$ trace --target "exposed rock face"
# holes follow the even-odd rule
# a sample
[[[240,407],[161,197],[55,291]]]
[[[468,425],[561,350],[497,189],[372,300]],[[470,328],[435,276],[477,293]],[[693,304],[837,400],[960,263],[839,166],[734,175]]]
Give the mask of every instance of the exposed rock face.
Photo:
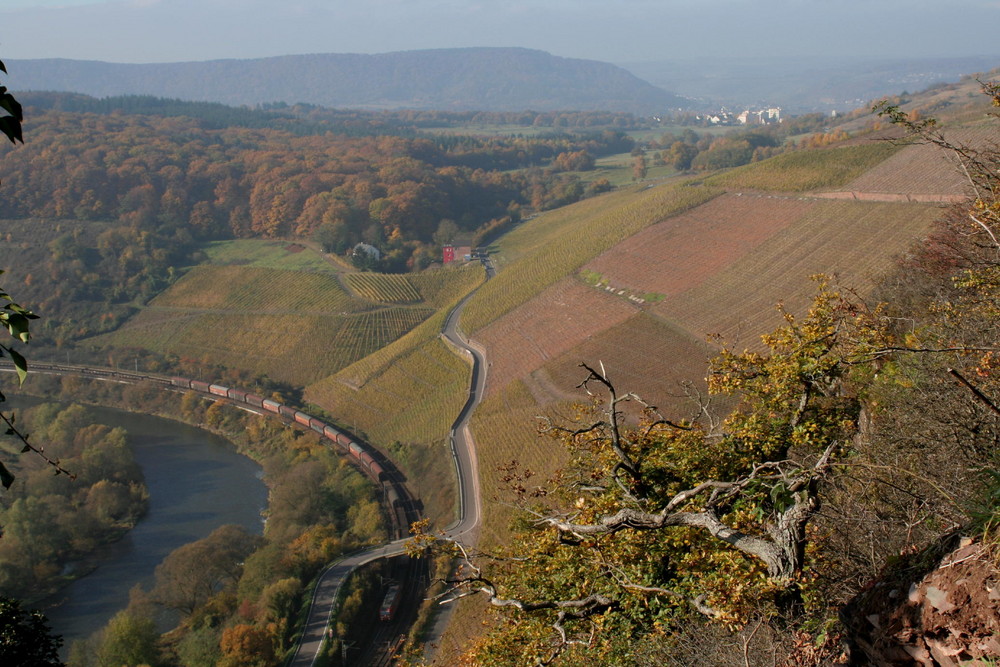
[[[894,582],[880,582],[849,604],[842,615],[856,649],[852,651],[854,663],[887,666],[911,665],[953,667],[975,664],[991,664],[1000,659],[1000,569],[997,565],[997,548],[964,539],[920,579],[908,582],[898,576]]]

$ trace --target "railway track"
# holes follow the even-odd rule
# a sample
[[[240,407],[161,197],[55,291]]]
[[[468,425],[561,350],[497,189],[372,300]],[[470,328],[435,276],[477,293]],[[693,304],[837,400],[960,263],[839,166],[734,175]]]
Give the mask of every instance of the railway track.
[[[313,667],[328,636],[327,630],[335,612],[338,593],[352,570],[375,560],[403,555],[409,525],[420,518],[413,496],[401,481],[403,477],[392,462],[372,447],[365,445],[349,434],[305,413],[245,391],[191,379],[78,365],[34,362],[30,371],[43,374],[73,374],[100,380],[131,384],[152,383],[174,391],[196,391],[208,398],[227,400],[242,408],[314,430],[339,450],[352,457],[362,471],[386,489],[387,510],[397,539],[391,543],[348,556],[328,566],[317,581],[308,616],[293,657],[286,663],[286,667]],[[484,351],[464,337],[457,324],[461,311],[475,289],[448,314],[441,335],[467,355],[472,365],[472,375],[468,398],[450,432],[450,442],[459,484],[459,516],[445,531],[445,537],[471,545],[476,541],[481,515],[481,499],[475,450],[467,422],[484,395],[487,369]],[[418,562],[408,558],[410,570],[405,577],[407,591],[400,605],[399,619],[376,629],[376,637],[357,664],[382,667],[391,663],[405,641],[405,632],[399,631],[405,620],[408,626],[415,619],[420,600],[419,576],[413,576]],[[487,256],[483,261],[487,280],[495,274]],[[13,365],[0,363],[0,370],[13,370]]]

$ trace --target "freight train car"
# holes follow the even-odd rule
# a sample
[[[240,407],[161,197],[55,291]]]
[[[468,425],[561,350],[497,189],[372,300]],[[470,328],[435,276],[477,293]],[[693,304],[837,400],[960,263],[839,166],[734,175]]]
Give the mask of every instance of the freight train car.
[[[251,393],[247,393],[243,400],[248,404],[259,408],[263,407],[263,400],[264,400],[261,396]]]
[[[328,425],[324,425],[323,432],[324,436],[335,443],[340,444],[340,440],[339,439],[342,435],[338,430],[333,427]]]
[[[246,402],[247,392],[242,390],[233,388],[229,388],[227,391],[227,395],[230,399],[242,402]]]

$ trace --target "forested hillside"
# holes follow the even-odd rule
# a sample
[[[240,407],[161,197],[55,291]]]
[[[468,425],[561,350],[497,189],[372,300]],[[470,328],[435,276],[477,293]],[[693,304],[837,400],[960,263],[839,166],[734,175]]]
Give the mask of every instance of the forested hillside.
[[[516,48],[470,48],[425,50],[378,54],[316,54],[242,60],[155,64],[127,64],[64,60],[26,60],[10,62],[17,69],[20,89],[81,92],[103,96],[144,94],[238,105],[252,105],[277,102],[292,104],[302,102],[338,108],[522,111],[582,110],[623,111],[648,115],[687,105],[687,100],[656,87],[611,64],[596,61],[556,57],[542,51]]]
[[[47,316],[39,325],[43,344],[60,344],[113,329],[198,260],[197,245],[211,239],[296,238],[314,241],[324,250],[341,256],[362,241],[380,249],[379,261],[362,254],[355,259],[366,268],[402,272],[421,269],[440,258],[440,245],[458,239],[477,245],[519,222],[522,209],[542,209],[564,204],[610,187],[605,180],[587,184],[566,171],[578,159],[628,151],[634,142],[618,130],[581,128],[526,137],[414,136],[420,123],[468,122],[469,118],[338,113],[325,110],[256,111],[146,99],[95,100],[89,97],[49,95],[36,98],[42,107],[28,107],[25,144],[0,148],[4,169],[0,206],[5,222],[4,264],[25,298]],[[615,122],[615,115],[578,115],[575,122]],[[59,111],[63,106],[91,111]]]

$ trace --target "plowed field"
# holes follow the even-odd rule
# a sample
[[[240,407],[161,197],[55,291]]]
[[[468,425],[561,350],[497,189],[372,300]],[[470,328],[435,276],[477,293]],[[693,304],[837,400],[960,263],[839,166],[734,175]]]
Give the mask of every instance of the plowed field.
[[[582,400],[582,395],[575,388],[587,374],[578,366],[582,361],[595,368],[601,362],[608,376],[620,391],[635,392],[647,402],[666,410],[669,416],[691,416],[692,404],[686,399],[684,383],[692,383],[692,387],[704,393],[707,362],[715,348],[649,313],[639,313],[615,326],[598,333],[545,365],[543,369],[535,373],[536,377],[545,374],[548,381],[563,392],[572,392],[577,400]]]
[[[933,205],[873,203],[831,201],[818,203],[801,219],[775,235],[741,258],[695,287],[668,299],[655,307],[658,313],[684,327],[695,337],[718,332],[738,346],[756,347],[759,335],[774,328],[781,321],[773,306],[782,300],[792,312],[800,311],[809,303],[815,287],[805,277],[817,273],[838,274],[843,284],[864,290],[869,288],[877,274],[889,266],[892,257],[901,253],[928,229],[932,221],[941,215],[941,209]]]
[[[931,144],[921,144],[907,147],[845,186],[846,191],[861,193],[952,196],[969,194],[968,186],[955,158],[947,151]],[[996,139],[995,129],[983,127],[964,129],[947,133],[946,137],[949,141],[981,147]]]
[[[637,307],[625,300],[609,295],[605,292],[585,285],[572,278],[566,278],[545,290],[542,294],[505,315],[476,334],[475,339],[487,347],[491,366],[489,370],[488,395],[497,392],[513,380],[526,376],[549,360],[557,357],[596,334],[627,319],[637,311]]]
[[[629,238],[585,265],[584,270],[598,274],[612,286],[638,293],[656,293],[671,297],[698,285],[800,218],[814,206],[815,202],[794,198],[724,195],[685,213],[652,226]]]

